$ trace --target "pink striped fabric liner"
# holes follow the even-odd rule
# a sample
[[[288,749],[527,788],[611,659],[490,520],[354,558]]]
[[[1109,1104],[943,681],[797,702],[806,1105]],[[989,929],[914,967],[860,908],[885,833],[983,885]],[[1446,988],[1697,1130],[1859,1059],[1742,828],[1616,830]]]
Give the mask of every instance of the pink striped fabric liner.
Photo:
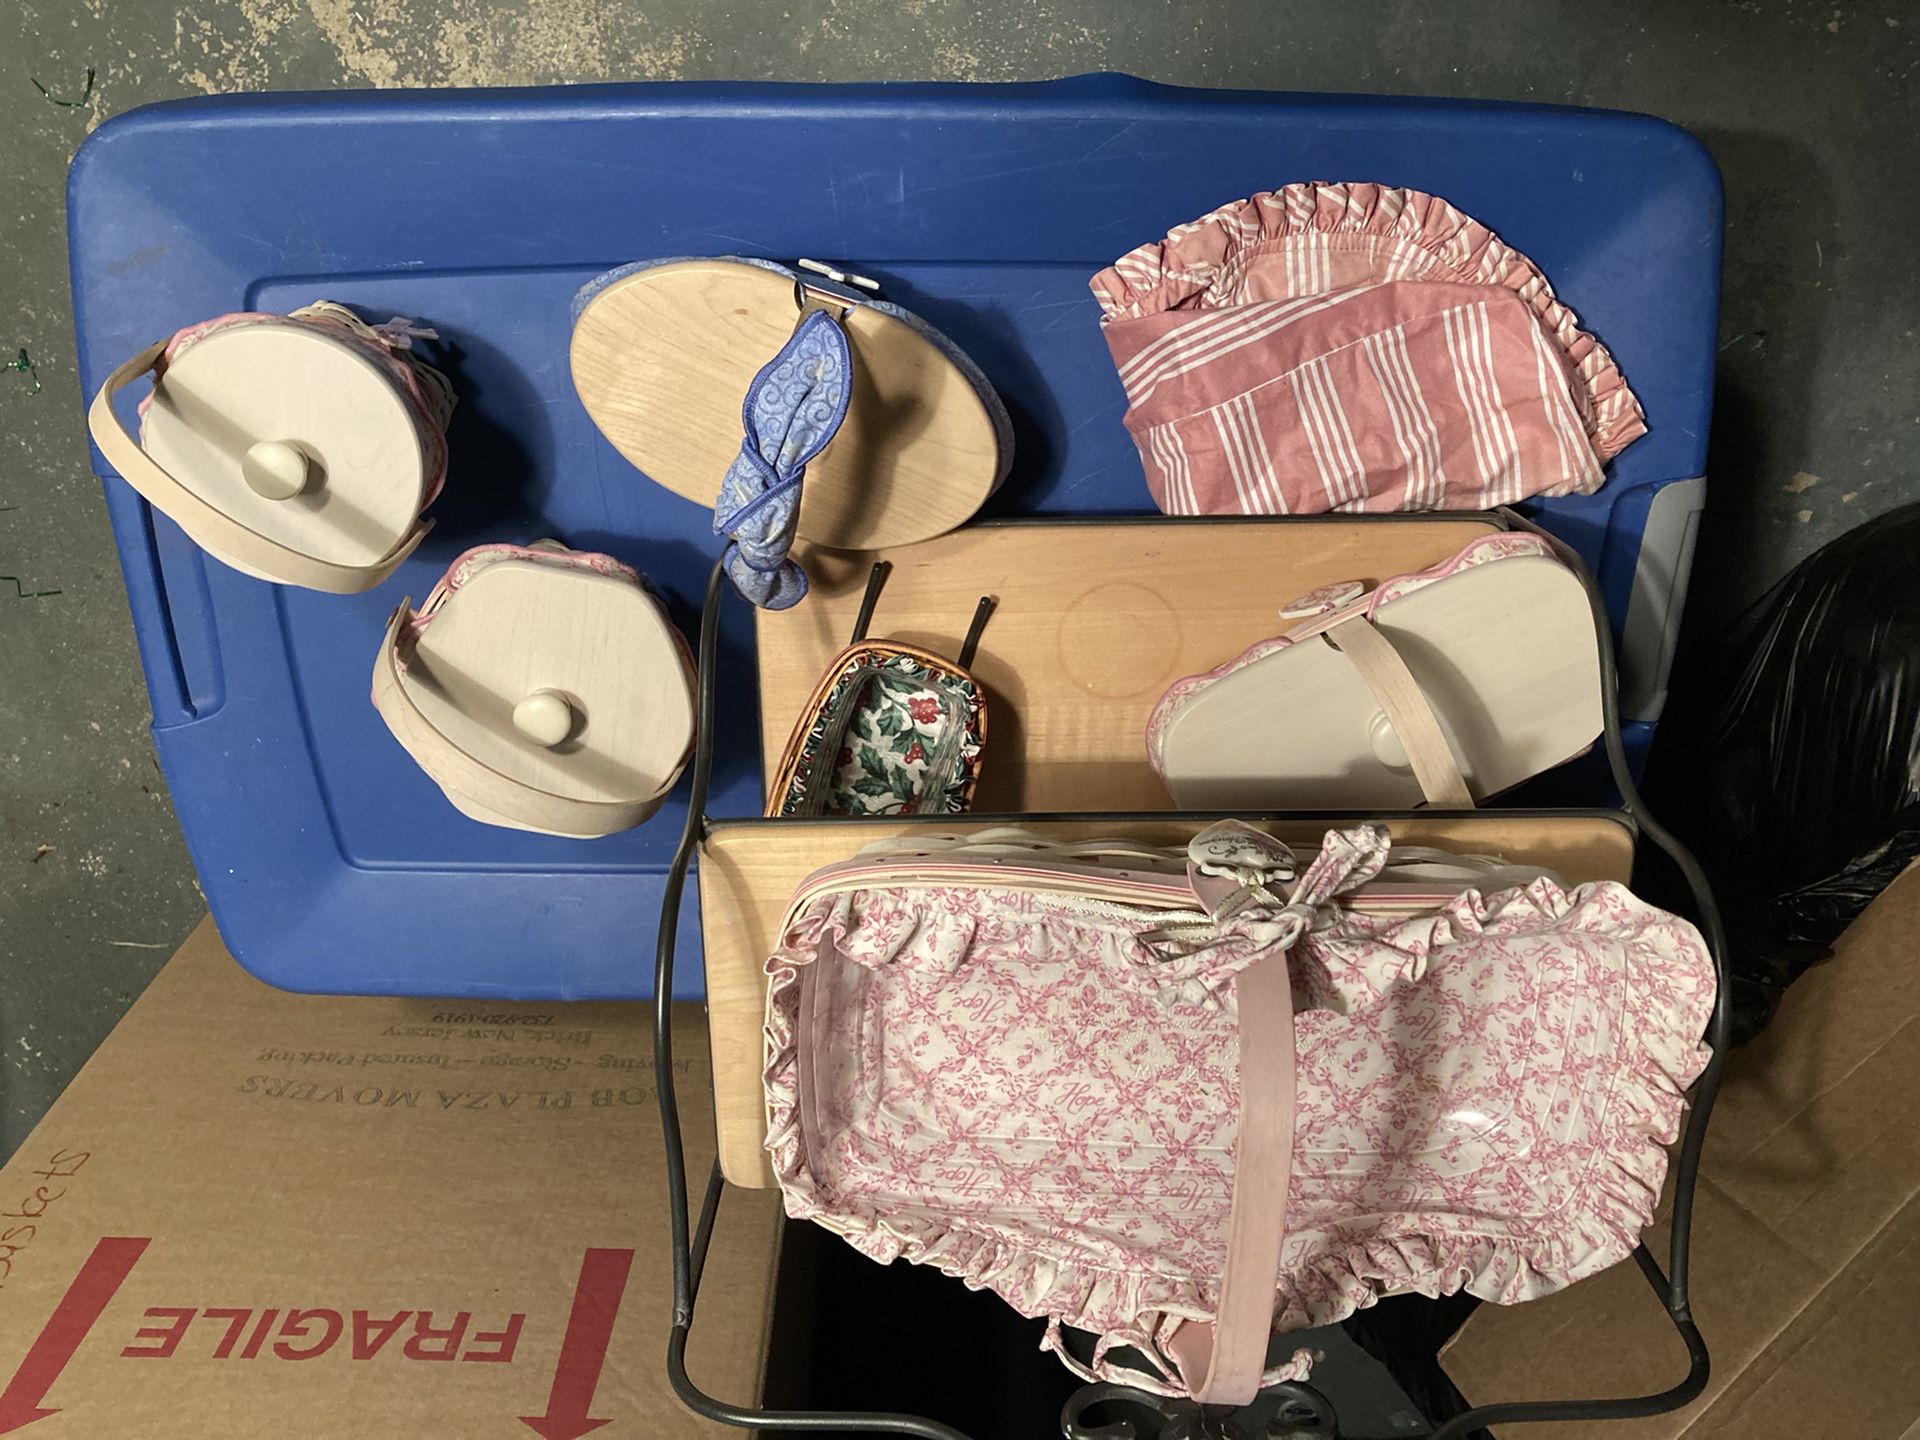
[[[1125,422],[1138,443],[1153,496],[1167,514],[1267,514],[1488,508],[1533,496],[1592,492],[1602,484],[1604,463],[1646,430],[1642,409],[1604,347],[1582,329],[1536,267],[1486,229],[1437,197],[1372,185],[1295,185],[1228,205],[1130,253],[1093,279],[1108,343],[1130,402]]]

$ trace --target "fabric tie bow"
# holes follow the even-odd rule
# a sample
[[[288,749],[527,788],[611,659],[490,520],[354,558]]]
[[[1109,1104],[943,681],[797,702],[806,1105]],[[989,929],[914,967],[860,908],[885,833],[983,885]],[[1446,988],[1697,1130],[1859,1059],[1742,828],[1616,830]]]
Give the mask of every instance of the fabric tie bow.
[[[1202,833],[1190,848],[1189,875],[1196,892],[1212,912],[1192,921],[1167,924],[1137,937],[1132,959],[1164,1003],[1220,1004],[1233,978],[1276,948],[1288,950],[1313,928],[1329,901],[1376,878],[1385,865],[1390,840],[1384,827],[1369,825],[1327,832],[1318,856],[1283,901],[1277,888],[1293,878],[1292,854],[1282,843],[1237,822],[1223,822]]]
[[[373,328],[373,333],[392,349],[411,350],[414,339],[436,340],[440,338],[436,329],[419,325],[409,318],[396,316]]]
[[[805,467],[832,439],[844,421],[850,398],[851,357],[846,334],[835,317],[822,309],[807,313],[774,358],[754,376],[743,405],[744,442],[723,480],[715,507],[714,533],[731,538],[723,558],[731,581],[744,597],[759,607],[778,610],[793,606],[808,593],[807,575],[788,557],[795,535]]]

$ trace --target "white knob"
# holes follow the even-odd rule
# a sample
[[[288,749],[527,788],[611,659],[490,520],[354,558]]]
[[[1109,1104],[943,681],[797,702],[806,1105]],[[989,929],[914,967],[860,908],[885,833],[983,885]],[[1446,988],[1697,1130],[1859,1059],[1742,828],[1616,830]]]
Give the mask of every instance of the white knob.
[[[540,689],[530,693],[515,706],[512,717],[516,729],[529,740],[544,747],[553,748],[566,740],[573,731],[576,717],[571,704],[565,696],[553,689]]]
[[[242,473],[247,484],[258,495],[269,500],[284,501],[301,493],[310,481],[310,457],[299,447],[289,441],[260,441],[248,448],[243,458]]]
[[[1407,770],[1411,768],[1407,751],[1384,712],[1377,712],[1370,723],[1369,736],[1372,750],[1376,758],[1386,767],[1397,770]]]

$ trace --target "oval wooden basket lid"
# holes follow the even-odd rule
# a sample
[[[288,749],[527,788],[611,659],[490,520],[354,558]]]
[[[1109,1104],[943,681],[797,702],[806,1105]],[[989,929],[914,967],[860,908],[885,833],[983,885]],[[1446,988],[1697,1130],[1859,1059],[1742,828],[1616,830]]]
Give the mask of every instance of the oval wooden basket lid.
[[[1287,643],[1263,642],[1213,671],[1175,683],[1148,721],[1148,751],[1178,807],[1199,810],[1229,803],[1263,809],[1313,809],[1350,802],[1397,809],[1422,803],[1463,810],[1587,751],[1604,728],[1601,662],[1590,603],[1580,579],[1537,535],[1504,533],[1480,537],[1447,562],[1326,608],[1287,633]]]
[[[742,441],[741,403],[756,375],[787,341],[799,316],[795,271],[718,257],[641,267],[600,287],[580,310],[570,346],[573,380],[584,407],[609,442],[649,477],[680,496],[710,508]],[[1007,464],[1004,411],[982,376],[919,328],[881,306],[848,299],[845,292],[821,292],[830,306],[848,305],[842,320],[853,357],[853,390],[845,423],[829,447],[808,466],[796,533],[831,548],[870,549],[913,543],[954,529],[973,515],[999,484]]]
[[[485,822],[558,835],[593,837],[629,828],[652,816],[678,777],[691,751],[694,729],[694,666],[688,647],[637,573],[609,556],[543,546],[488,545],[457,559],[417,614],[404,601],[391,620],[373,673],[373,702],[395,737],[462,812]]]
[[[88,421],[96,442],[120,476],[218,559],[259,578],[340,593],[363,591],[385,579],[426,533],[419,517],[438,472],[423,419],[394,373],[344,331],[290,317],[248,315],[232,317],[167,354],[171,341],[153,345],[115,370],[93,402]],[[151,369],[159,372],[136,441],[112,410],[112,395]]]

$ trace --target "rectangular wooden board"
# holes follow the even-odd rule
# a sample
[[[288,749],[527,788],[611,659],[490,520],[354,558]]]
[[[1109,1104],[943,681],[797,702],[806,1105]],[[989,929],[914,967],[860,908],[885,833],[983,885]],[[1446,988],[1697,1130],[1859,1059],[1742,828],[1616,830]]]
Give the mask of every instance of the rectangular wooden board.
[[[719,822],[702,845],[698,868],[720,1163],[728,1181],[752,1189],[774,1184],[763,1147],[765,1124],[762,1084],[766,959],[773,952],[789,901],[805,877],[823,865],[850,858],[869,843],[906,834],[959,834],[1008,821],[952,817],[902,821],[782,820]],[[1621,817],[1605,812],[1553,813],[1514,811],[1469,816],[1405,814],[1384,818],[1396,842],[1434,846],[1547,866],[1574,884],[1606,879],[1626,882],[1631,870],[1634,835]],[[1181,844],[1220,816],[1184,815],[1074,819],[1024,818],[1017,823],[1045,838],[1069,839],[1116,835],[1160,845]],[[1352,820],[1319,816],[1258,823],[1299,850],[1316,850],[1326,829]]]
[[[764,773],[771,786],[783,749],[815,684],[849,639],[873,561],[883,557],[893,563],[869,634],[956,657],[981,595],[998,600],[973,669],[987,696],[988,728],[974,811],[1004,813],[1169,810],[1173,804],[1145,758],[1144,728],[1151,709],[1173,681],[1211,669],[1294,624],[1278,614],[1285,602],[1319,586],[1347,580],[1375,583],[1440,562],[1498,524],[1483,514],[1454,517],[1318,517],[1267,519],[1131,519],[982,523],[909,547],[860,554],[794,547],[812,582],[806,602],[785,611],[759,611],[756,618]]]

